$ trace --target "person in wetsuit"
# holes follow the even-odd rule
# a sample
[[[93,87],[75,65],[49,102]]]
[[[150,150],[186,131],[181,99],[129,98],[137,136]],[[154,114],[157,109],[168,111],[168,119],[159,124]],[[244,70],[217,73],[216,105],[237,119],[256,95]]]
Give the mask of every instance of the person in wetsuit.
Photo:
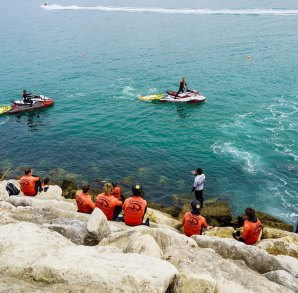
[[[29,104],[30,102],[30,107],[32,106],[33,102],[31,98],[35,96],[31,94],[28,94],[26,90],[23,90],[23,95],[22,93],[24,103],[25,103]]]
[[[175,98],[176,99],[179,94],[182,93],[190,91],[187,85],[184,77],[183,77],[180,83],[178,92],[176,93]]]

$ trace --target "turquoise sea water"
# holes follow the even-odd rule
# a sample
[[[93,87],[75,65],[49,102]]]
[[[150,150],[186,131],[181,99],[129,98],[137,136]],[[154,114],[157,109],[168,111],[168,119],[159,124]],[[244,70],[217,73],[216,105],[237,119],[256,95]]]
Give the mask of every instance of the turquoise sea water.
[[[120,181],[127,177],[143,183],[147,198],[165,203],[172,194],[190,194],[193,180],[190,170],[201,167],[206,175],[205,198],[220,197],[230,201],[234,213],[240,213],[248,206],[273,214],[291,223],[296,223],[298,215],[298,120],[297,116],[298,102],[298,3],[294,1],[201,1],[88,1],[76,0],[48,2],[47,10],[39,6],[44,3],[34,0],[0,0],[0,77],[1,85],[0,104],[6,104],[19,97],[23,88],[55,98],[55,106],[39,113],[24,114],[19,116],[0,116],[1,149],[0,158],[0,172],[11,166],[31,166],[41,175],[57,167],[79,174],[80,179],[91,182],[96,178],[109,178]],[[189,87],[201,91],[207,98],[206,103],[199,105],[156,104],[140,102],[137,98],[141,95],[177,90],[181,76],[186,76]]]

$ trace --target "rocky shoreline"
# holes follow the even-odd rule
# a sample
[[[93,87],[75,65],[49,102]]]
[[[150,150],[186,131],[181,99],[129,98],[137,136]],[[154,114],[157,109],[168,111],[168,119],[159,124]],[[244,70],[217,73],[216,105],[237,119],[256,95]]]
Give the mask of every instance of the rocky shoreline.
[[[233,227],[237,226],[237,219],[233,219],[230,208],[227,203],[221,202],[206,203],[203,212],[208,222],[217,226],[201,236],[187,237],[181,233],[181,218],[184,212],[189,209],[188,203],[180,198],[174,208],[151,203],[146,216],[150,218],[150,226],[129,227],[120,222],[109,222],[99,209],[95,209],[91,215],[77,213],[74,200],[64,198],[60,187],[56,185],[51,186],[47,193],[42,192],[33,198],[22,196],[9,196],[5,188],[8,181],[0,181],[0,292],[157,292],[298,292],[298,235],[292,232],[293,226],[261,213],[257,213],[265,227],[262,239],[257,245],[251,246],[235,241],[232,237]],[[18,186],[18,180],[8,180]]]

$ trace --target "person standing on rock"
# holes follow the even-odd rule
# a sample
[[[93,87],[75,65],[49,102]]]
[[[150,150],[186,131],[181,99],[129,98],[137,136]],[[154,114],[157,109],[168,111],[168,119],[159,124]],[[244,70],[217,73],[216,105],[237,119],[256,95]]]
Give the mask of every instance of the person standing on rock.
[[[113,188],[112,184],[108,183],[106,183],[103,188],[103,193],[102,193],[97,196],[95,205],[100,209],[101,209],[106,216],[109,221],[112,220],[117,220],[118,216],[122,210],[122,205],[123,203],[113,195],[112,194]]]
[[[204,217],[199,214],[201,213],[200,202],[197,200],[193,200],[191,203],[192,211],[190,212],[186,212],[183,218],[184,234],[189,237],[193,235],[201,235],[202,233],[203,228],[207,229],[208,230],[212,228],[212,226],[208,226]]]
[[[262,233],[262,225],[260,221],[256,216],[255,211],[255,210],[249,207],[245,209],[246,217],[244,221],[242,234],[238,231],[233,233],[233,237],[237,240],[246,243],[244,244],[252,245],[256,243],[261,237]]]
[[[87,192],[89,192],[90,187],[88,184],[82,186],[82,192],[81,192],[75,197],[78,209],[78,212],[84,213],[91,214],[95,207],[95,205],[91,198],[91,195]]]
[[[41,184],[40,177],[38,176],[32,175],[32,169],[30,168],[28,168],[24,170],[25,175],[20,178],[20,184],[21,190],[25,196],[36,196],[38,192],[42,191],[43,190]]]
[[[136,226],[144,224],[145,225],[149,226],[149,219],[147,219],[145,223],[143,223],[143,219],[145,214],[146,214],[147,208],[147,201],[145,200],[141,197],[142,191],[142,186],[139,184],[137,184],[132,187],[132,191],[133,195],[125,200],[123,205],[124,219],[125,224],[131,226]]]
[[[200,202],[200,208],[203,208],[203,191],[205,179],[205,175],[203,174],[203,170],[200,168],[198,168],[194,171],[192,171],[192,174],[196,175],[193,186],[192,191],[193,193],[195,190],[195,195],[196,199]]]

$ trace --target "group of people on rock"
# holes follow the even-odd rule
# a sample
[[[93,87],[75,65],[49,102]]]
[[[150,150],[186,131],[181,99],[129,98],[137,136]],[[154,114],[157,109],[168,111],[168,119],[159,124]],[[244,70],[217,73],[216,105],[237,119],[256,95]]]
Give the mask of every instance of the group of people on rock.
[[[142,186],[139,184],[134,185],[132,188],[132,196],[124,200],[123,196],[121,194],[121,188],[115,183],[106,183],[103,188],[103,192],[97,195],[95,203],[93,202],[89,193],[89,185],[84,185],[81,192],[76,196],[76,201],[78,209],[78,212],[87,213],[91,213],[96,207],[100,209],[106,216],[108,221],[124,221],[126,225],[132,226],[136,226],[144,224],[149,226],[148,218],[145,223],[143,222],[144,216],[147,210],[147,201],[141,197],[142,193]],[[119,215],[123,210],[123,217],[119,217]]]
[[[126,225],[132,226],[145,225],[149,226],[149,218],[144,223],[144,217],[147,210],[147,201],[142,198],[143,190],[141,184],[132,185],[132,195],[126,199],[122,196],[121,189],[116,183],[106,183],[103,188],[103,192],[97,195],[94,203],[89,193],[90,185],[83,185],[81,192],[77,194],[75,199],[77,204],[78,212],[91,214],[96,207],[100,209],[105,215],[109,221],[124,221]],[[208,230],[214,227],[208,225],[205,218],[200,214],[203,207],[203,191],[205,176],[201,168],[198,168],[192,172],[195,176],[192,192],[194,191],[196,199],[191,202],[191,211],[185,213],[183,220],[184,234],[190,237],[193,235],[201,235],[204,229]],[[256,217],[255,210],[251,208],[245,208],[245,214],[246,214],[243,225],[243,232],[235,231],[232,236],[237,240],[250,245],[255,244],[260,238],[262,234],[262,225],[259,219]],[[45,178],[42,184],[39,176],[32,175],[32,168],[27,168],[24,175],[20,179],[20,187],[24,195],[29,196],[35,196],[39,192],[48,190],[49,186],[49,178]],[[124,216],[119,216],[122,211]]]

